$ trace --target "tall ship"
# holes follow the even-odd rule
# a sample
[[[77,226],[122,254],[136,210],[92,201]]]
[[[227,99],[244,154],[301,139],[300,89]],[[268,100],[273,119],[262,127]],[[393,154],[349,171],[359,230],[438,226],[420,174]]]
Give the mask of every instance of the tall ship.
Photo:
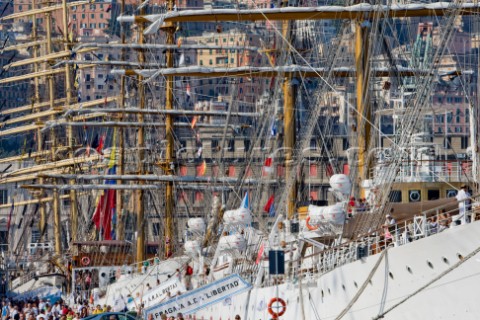
[[[241,2],[215,1],[41,1],[1,2],[0,136],[2,140],[0,166],[1,290],[12,299],[61,298],[73,304],[90,303],[112,306],[115,311],[134,310],[150,320],[182,313],[196,319],[424,319],[476,319],[480,312],[475,291],[479,284],[478,159],[479,20],[480,4],[473,2],[408,2],[364,3],[317,1]]]

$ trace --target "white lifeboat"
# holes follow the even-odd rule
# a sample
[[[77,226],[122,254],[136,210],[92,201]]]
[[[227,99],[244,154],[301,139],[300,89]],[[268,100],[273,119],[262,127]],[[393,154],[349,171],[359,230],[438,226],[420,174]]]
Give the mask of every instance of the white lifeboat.
[[[189,240],[187,241],[186,241],[184,246],[186,254],[197,254],[199,253],[201,248],[200,243],[198,240]]]
[[[187,222],[188,227],[189,231],[195,232],[199,232],[203,233],[204,232],[206,228],[206,224],[204,219],[202,218],[190,218]]]
[[[317,225],[323,223],[343,224],[345,220],[345,212],[341,204],[337,204],[329,206],[323,206],[321,207],[313,205],[309,205],[308,210],[309,223],[312,225]]]
[[[238,209],[225,211],[223,218],[225,224],[238,224],[247,225],[251,224],[252,220],[252,214],[250,210],[246,208],[240,208]]]
[[[330,185],[334,191],[338,192],[344,195],[349,195],[351,191],[351,182],[348,176],[344,174],[336,174],[331,177],[329,181]]]
[[[241,251],[245,250],[246,246],[246,241],[244,237],[242,235],[238,234],[233,234],[235,235],[222,236],[219,240],[218,246],[218,250],[222,251],[226,251],[237,250]]]

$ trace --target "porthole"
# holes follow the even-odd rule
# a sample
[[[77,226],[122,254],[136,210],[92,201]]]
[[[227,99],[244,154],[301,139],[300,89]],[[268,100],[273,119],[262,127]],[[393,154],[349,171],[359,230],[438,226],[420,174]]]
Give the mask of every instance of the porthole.
[[[463,260],[463,255],[462,255],[459,253],[457,253],[457,256],[459,260]]]
[[[354,285],[357,289],[358,288],[358,284],[355,282],[354,281]]]
[[[393,272],[389,272],[389,276],[393,281],[394,277],[393,274],[391,273]]]
[[[409,193],[409,202],[417,202],[421,201],[421,191],[419,190],[410,190]]]
[[[434,268],[433,264],[429,261],[427,259],[427,265],[431,268],[433,269]]]
[[[445,257],[442,258],[444,263],[449,264],[449,260]]]
[[[406,266],[407,271],[412,274],[413,274],[412,269],[408,266]]]

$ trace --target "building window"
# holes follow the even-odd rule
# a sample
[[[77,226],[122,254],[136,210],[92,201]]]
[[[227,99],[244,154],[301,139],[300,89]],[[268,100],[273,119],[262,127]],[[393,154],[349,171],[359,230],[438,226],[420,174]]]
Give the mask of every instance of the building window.
[[[95,14],[91,14],[91,18],[94,19],[95,18]]]
[[[103,13],[101,13],[100,16],[101,19],[105,18],[104,17]]]
[[[103,74],[98,74],[98,78],[101,79],[103,78]]]
[[[203,65],[203,60],[200,60],[200,65]]]
[[[159,236],[160,234],[160,223],[155,222],[153,223],[152,224],[152,232],[153,236]]]
[[[216,140],[211,140],[211,151],[213,152],[218,151],[219,141],[215,139]]]
[[[347,150],[349,147],[349,142],[347,138],[342,138],[342,148],[343,150]]]
[[[0,190],[0,204],[7,204],[8,202],[8,190]]]
[[[82,19],[85,19],[85,14],[83,12],[82,17]]]
[[[103,85],[99,85],[96,87],[100,90],[103,89]]]
[[[235,147],[235,141],[234,139],[230,139],[228,142],[228,151],[234,151]]]
[[[451,149],[451,137],[447,137],[445,138],[444,139],[444,149]]]
[[[204,193],[201,191],[196,191],[195,194],[195,203],[198,203],[203,202],[204,198]]]
[[[467,149],[469,146],[469,137],[467,136],[462,136],[461,139],[461,149]]]
[[[92,80],[91,79],[91,75],[90,74],[86,74],[85,76],[85,80],[88,81]],[[89,60],[91,59],[87,59],[85,60]]]
[[[23,8],[22,5],[19,5],[18,10],[21,11],[22,11]]]
[[[211,58],[209,61],[209,65],[213,65],[213,60]]]

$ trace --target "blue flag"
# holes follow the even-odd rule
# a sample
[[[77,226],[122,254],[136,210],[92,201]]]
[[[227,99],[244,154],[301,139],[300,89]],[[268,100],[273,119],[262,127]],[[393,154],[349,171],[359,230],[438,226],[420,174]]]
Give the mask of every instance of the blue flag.
[[[270,132],[271,136],[276,136],[277,134],[277,129],[276,120],[277,119],[273,118],[270,129]]]
[[[242,208],[247,208],[248,210],[249,206],[248,191],[247,191],[242,202],[241,207]]]
[[[269,212],[269,217],[275,217],[276,213],[274,206],[274,205],[273,203],[270,207]]]

